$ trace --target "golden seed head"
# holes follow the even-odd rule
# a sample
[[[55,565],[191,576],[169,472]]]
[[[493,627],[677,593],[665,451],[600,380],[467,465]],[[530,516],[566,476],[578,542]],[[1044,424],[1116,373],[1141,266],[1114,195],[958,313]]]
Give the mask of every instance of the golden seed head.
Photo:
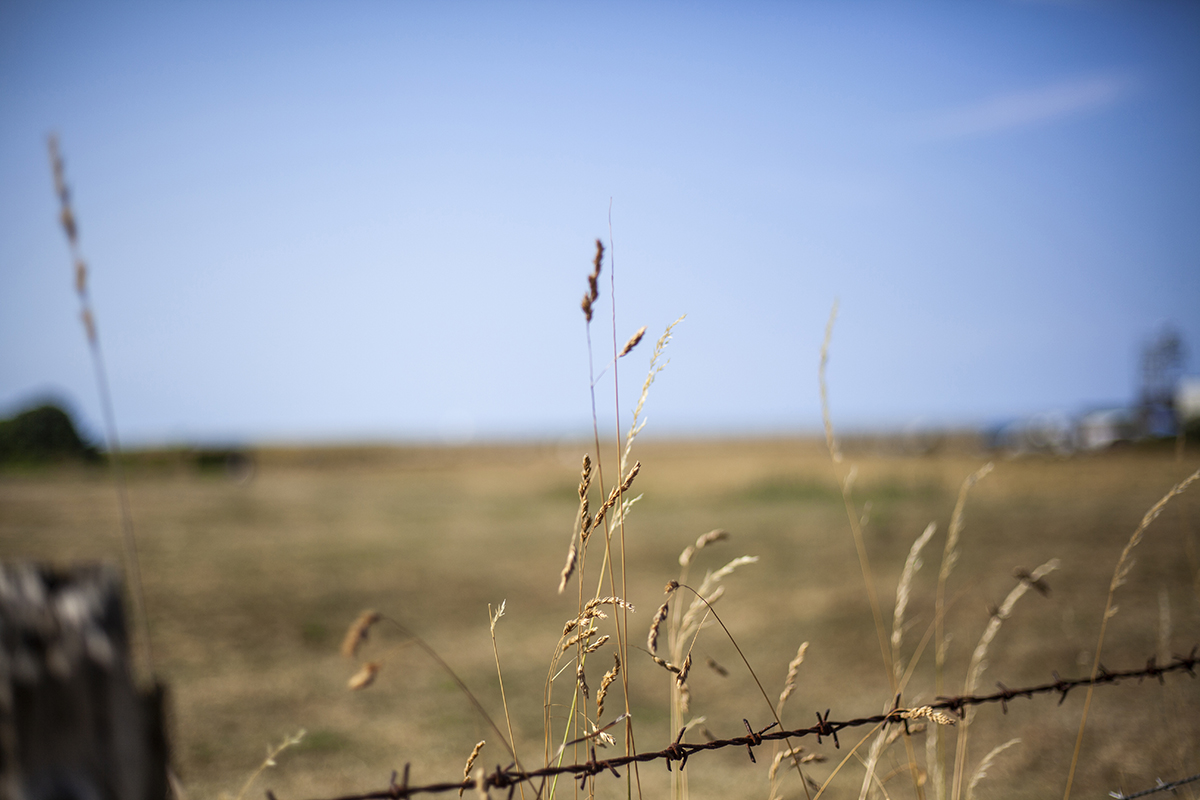
[[[575,542],[572,541],[568,554],[566,562],[560,576],[560,583],[558,589],[559,594],[563,593],[574,570],[577,558],[577,548]]]
[[[623,357],[633,350],[641,341],[646,331],[646,326],[642,326],[627,342],[619,354],[618,358]]]
[[[369,629],[383,617],[377,610],[369,609],[362,612],[350,626],[343,640],[341,647],[342,654],[348,658],[355,657],[360,646],[368,637]]]
[[[939,725],[953,725],[957,724],[957,720],[940,711],[936,711],[930,705],[902,711],[900,715],[902,719],[929,719]]]
[[[686,657],[682,666],[681,667],[676,679],[679,686],[683,687],[689,673],[692,662],[692,657],[690,652]]]
[[[355,691],[365,689],[373,683],[382,665],[381,662],[373,662],[365,662],[360,669],[349,680],[347,684],[348,688]]]
[[[696,541],[695,545],[696,549],[701,549],[711,544],[728,539],[730,535],[728,531],[723,529],[715,529],[699,537]]]
[[[657,642],[660,625],[667,617],[669,605],[669,600],[660,606],[652,622],[649,632],[647,642],[647,648],[652,655],[657,652]]]

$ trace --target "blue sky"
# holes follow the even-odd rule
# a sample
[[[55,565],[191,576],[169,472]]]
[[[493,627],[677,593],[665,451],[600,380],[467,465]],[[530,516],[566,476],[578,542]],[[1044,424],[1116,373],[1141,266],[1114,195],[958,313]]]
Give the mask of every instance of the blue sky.
[[[651,337],[685,313],[647,408],[651,432],[707,433],[794,431],[818,426],[817,353],[832,302],[841,302],[829,373],[835,419],[848,428],[975,423],[1131,400],[1136,388],[1138,348],[1170,323],[1191,347],[1190,373],[1200,364],[1200,6],[1164,3],[228,3],[84,4],[3,0],[0,20],[0,411],[46,394],[65,398],[97,432],[99,408],[44,150],[48,132],[60,134],[122,437],[134,443],[584,435],[590,428],[586,339],[579,305],[597,236],[615,242],[617,339],[646,324]],[[632,402],[650,354],[647,345],[622,361],[622,393]],[[608,279],[593,332],[599,353],[612,342]],[[601,389],[601,414],[611,414],[611,388]]]

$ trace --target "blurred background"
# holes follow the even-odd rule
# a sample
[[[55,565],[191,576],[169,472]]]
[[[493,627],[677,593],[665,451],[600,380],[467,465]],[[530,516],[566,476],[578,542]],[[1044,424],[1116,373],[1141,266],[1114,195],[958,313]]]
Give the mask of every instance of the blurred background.
[[[1125,424],[1146,392],[1145,352],[1176,342],[1156,381],[1165,399],[1197,365],[1188,348],[1200,347],[1200,148],[1200,8],[1191,3],[786,4],[280,3],[77,4],[7,0],[0,10],[0,415],[52,398],[71,410],[94,441],[103,429],[45,151],[48,133],[60,136],[122,436],[134,446],[312,441],[465,441],[583,435],[590,429],[586,339],[579,302],[598,236],[615,256],[617,340],[646,324],[651,341],[682,313],[668,375],[656,388],[648,433],[709,434],[803,432],[819,428],[816,370],[823,329],[835,298],[841,301],[829,372],[834,413],[847,428],[1076,426],[1087,412],[1112,412]],[[606,261],[596,330],[597,372],[612,352],[611,262]],[[626,377],[630,401],[644,374],[644,359]]]

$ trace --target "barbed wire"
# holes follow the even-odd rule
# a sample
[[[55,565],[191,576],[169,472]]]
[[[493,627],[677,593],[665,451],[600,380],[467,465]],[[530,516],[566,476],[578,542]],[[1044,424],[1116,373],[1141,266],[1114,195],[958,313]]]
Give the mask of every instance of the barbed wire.
[[[1195,781],[1200,780],[1200,774],[1196,774],[1188,777],[1165,783],[1160,779],[1155,787],[1130,794],[1125,794],[1120,791],[1108,793],[1110,797],[1117,798],[1117,800],[1130,800],[1163,791],[1172,790],[1179,786]]]
[[[593,746],[590,761],[528,771],[497,765],[494,772],[482,776],[484,789],[508,789],[510,798],[517,785],[568,774],[584,785],[589,778],[608,772],[619,778],[618,768],[633,764],[664,760],[669,771],[675,762],[682,771],[690,757],[700,752],[731,747],[745,747],[751,759],[755,760],[753,748],[767,741],[815,736],[819,744],[827,736],[840,748],[838,732],[857,727],[908,723],[913,717],[913,709],[901,708],[898,695],[892,709],[887,713],[847,720],[829,720],[830,711],[816,712],[816,725],[787,731],[773,731],[776,722],[756,732],[747,720],[743,720],[748,732],[746,736],[695,743],[681,741],[686,729],[680,731],[674,742],[663,750],[598,760]],[[1154,678],[1165,684],[1164,675],[1183,671],[1195,678],[1200,659],[1197,646],[1187,656],[1174,656],[1170,664],[1158,665],[1152,656],[1142,669],[1109,671],[1101,664],[1095,678],[1062,679],[1055,671],[1053,682],[1013,689],[997,682],[999,690],[990,694],[938,697],[935,702],[921,709],[927,717],[931,711],[948,711],[963,717],[969,707],[999,703],[1006,714],[1011,700],[1058,692],[1060,706],[1073,689],[1086,686],[1114,685],[1124,680]],[[413,786],[408,785],[410,765],[406,764],[401,780],[394,771],[388,789],[348,795],[325,800],[398,800],[420,794],[433,794],[477,788],[474,779]],[[1111,795],[1127,799],[1163,790],[1200,778],[1193,776],[1171,784],[1167,784],[1133,795]],[[277,800],[273,792],[267,791],[268,800]]]

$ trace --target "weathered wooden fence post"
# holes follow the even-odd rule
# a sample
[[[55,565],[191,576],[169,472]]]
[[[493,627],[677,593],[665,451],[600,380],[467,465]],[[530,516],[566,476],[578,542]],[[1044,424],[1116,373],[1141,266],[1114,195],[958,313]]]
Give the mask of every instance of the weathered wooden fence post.
[[[164,800],[168,792],[168,755],[161,686],[145,692],[135,686],[128,654],[128,639],[122,607],[120,574],[107,565],[81,565],[62,570],[36,564],[0,564],[0,800]]]

